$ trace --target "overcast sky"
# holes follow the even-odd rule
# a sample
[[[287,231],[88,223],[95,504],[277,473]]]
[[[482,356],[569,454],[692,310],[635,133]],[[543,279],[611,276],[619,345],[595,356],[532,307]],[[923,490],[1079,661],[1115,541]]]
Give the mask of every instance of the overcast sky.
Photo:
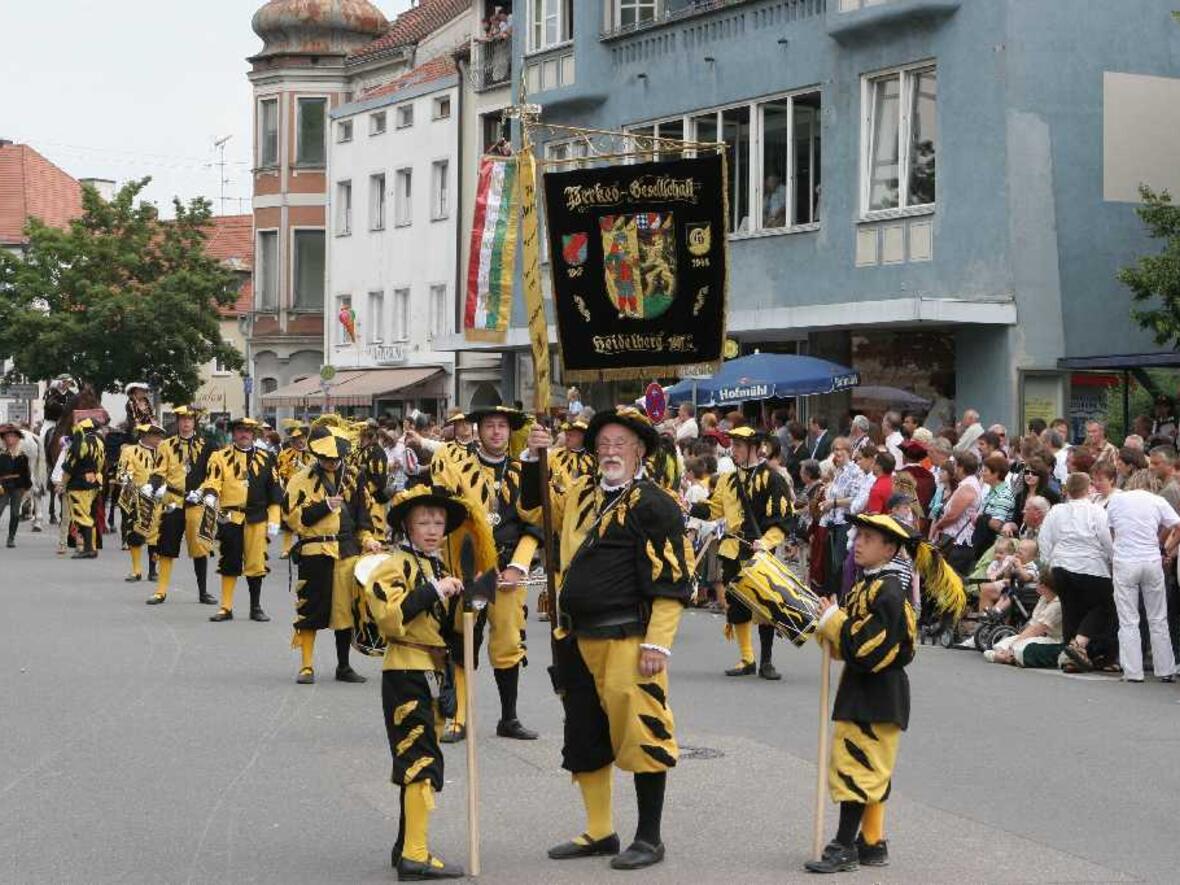
[[[0,29],[3,33],[0,71],[0,137],[30,145],[75,177],[110,178],[120,182],[151,175],[146,196],[170,215],[172,197],[206,196],[214,200],[214,211],[221,214],[219,174],[214,140],[227,136],[225,178],[226,214],[250,212],[251,94],[245,59],[260,49],[261,43],[250,27],[251,17],[264,0],[202,0],[198,4],[167,0],[118,0],[112,4],[90,0],[0,0]],[[389,19],[409,5],[409,0],[373,0]]]

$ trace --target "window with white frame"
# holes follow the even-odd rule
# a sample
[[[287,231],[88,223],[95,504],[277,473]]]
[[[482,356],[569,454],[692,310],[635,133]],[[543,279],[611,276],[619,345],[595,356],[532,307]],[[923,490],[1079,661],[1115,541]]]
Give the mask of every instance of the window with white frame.
[[[352,302],[351,295],[343,294],[336,297],[336,307],[334,319],[334,327],[336,332],[335,339],[335,344],[343,346],[352,343],[346,325],[342,321],[342,317],[346,311],[351,311],[352,307]]]
[[[661,143],[650,139],[693,140],[703,142],[725,142],[729,185],[729,231],[736,234],[765,230],[785,230],[819,223],[821,129],[820,124],[821,98],[819,91],[801,92],[629,127],[633,149],[651,150],[651,157],[669,159],[677,156],[677,150],[658,150]]]
[[[430,333],[432,338],[446,334],[448,327],[447,285],[443,284],[430,285]]]
[[[277,98],[264,99],[259,102],[258,119],[258,154],[257,161],[259,167],[268,167],[277,165],[279,161],[279,106]]]
[[[327,98],[298,98],[297,103],[297,131],[296,164],[307,166],[322,166],[325,162],[325,135]]]
[[[384,314],[384,292],[380,290],[375,290],[368,293],[368,309],[367,314],[368,332],[367,339],[370,344],[382,344],[385,325]]]
[[[573,29],[573,0],[529,0],[529,17],[530,21],[528,51],[540,51],[572,40]]]
[[[409,288],[393,289],[391,341],[400,342],[408,340],[409,336],[409,312],[410,292]]]
[[[384,173],[370,175],[369,184],[369,224],[370,230],[378,231],[384,229],[386,225],[386,177]]]
[[[611,30],[632,28],[655,20],[659,14],[659,0],[612,0],[611,7],[612,13]]]
[[[352,120],[345,120],[337,123],[337,143],[344,143],[353,141],[353,130],[354,124]]]
[[[384,134],[387,128],[387,122],[386,111],[372,113],[369,118],[370,128],[370,136]]]
[[[217,357],[214,361],[212,373],[215,376],[219,376],[223,377],[231,374],[231,371],[221,358]]]
[[[323,229],[300,229],[293,232],[293,273],[294,309],[302,311],[322,311],[324,307],[325,267],[325,237]]]
[[[447,218],[449,213],[449,184],[448,180],[449,174],[449,162],[445,160],[439,160],[432,163],[432,179],[431,212],[432,220],[439,220]]]
[[[406,226],[412,224],[412,169],[408,167],[395,171],[395,226]]]
[[[589,148],[587,142],[580,139],[569,139],[565,140],[554,140],[544,143],[544,157],[546,161],[555,164],[547,168],[558,172],[573,169],[585,168],[592,163],[588,160]],[[548,237],[542,234],[540,255],[542,263],[547,263],[549,259]],[[538,205],[538,221],[540,230],[545,231],[544,202],[540,201]]]
[[[937,75],[935,66],[926,64],[863,77],[862,100],[864,116],[862,142],[861,202],[864,215],[879,211],[902,210],[933,206],[936,198],[935,167],[938,137],[937,118]]]
[[[450,96],[438,96],[433,101],[432,119],[437,120],[446,119],[450,117],[451,113],[451,100]]]
[[[277,309],[279,274],[278,232],[274,230],[258,231],[257,238],[258,253],[256,263],[257,286],[256,299],[256,308],[260,311],[272,311]]]
[[[352,218],[352,184],[351,180],[337,182],[336,207],[336,236],[345,236],[351,234]]]
[[[404,129],[412,126],[414,121],[414,105],[412,103],[399,106],[396,110],[396,125],[398,129]]]

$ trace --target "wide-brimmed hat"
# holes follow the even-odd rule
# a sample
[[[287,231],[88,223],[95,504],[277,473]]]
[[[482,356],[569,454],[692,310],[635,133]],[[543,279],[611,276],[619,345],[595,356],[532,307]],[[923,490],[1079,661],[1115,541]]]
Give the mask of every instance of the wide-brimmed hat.
[[[135,426],[135,429],[138,434],[143,435],[152,434],[165,435],[164,429],[158,425],[153,423],[143,423]]]
[[[624,426],[638,435],[648,453],[653,453],[659,444],[659,435],[647,416],[634,407],[625,406],[596,413],[589,423],[585,433],[586,448],[590,451],[595,451],[597,435],[606,425],[615,424]]]
[[[859,514],[854,517],[853,521],[856,526],[877,532],[903,545],[907,545],[918,538],[913,531],[891,516],[883,514]]]
[[[587,421],[579,417],[572,421],[566,420],[560,427],[561,432],[578,431],[587,431],[589,426]]]
[[[308,448],[315,456],[331,459],[342,459],[347,456],[351,448],[350,442],[341,435],[326,427],[320,427],[313,430],[309,438]]]
[[[485,418],[498,415],[508,419],[510,429],[514,431],[523,428],[527,420],[525,413],[513,408],[497,405],[499,406],[480,407],[466,412],[466,419],[470,422],[477,425]]]
[[[85,418],[73,424],[73,429],[86,431],[95,429],[96,425],[92,418]]]
[[[15,434],[23,437],[21,430],[14,423],[5,423],[0,425],[0,438],[6,435]]]
[[[263,425],[253,418],[243,416],[230,421],[229,428],[231,431],[239,428],[244,428],[256,431],[260,429]]]
[[[297,419],[284,419],[280,424],[282,428],[286,433],[289,439],[294,439],[306,437],[308,430],[307,425]]]
[[[145,382],[131,382],[127,384],[126,383],[124,391],[125,395],[129,395],[135,389],[142,389],[150,392],[151,386]]]
[[[448,414],[444,422],[444,426],[449,426],[459,422],[468,422],[471,420],[464,412],[456,408],[452,408]]]
[[[731,440],[729,434],[724,431],[713,428],[704,432],[701,436],[702,439],[710,439],[723,448],[728,449],[731,444]]]
[[[401,493],[395,497],[388,513],[388,522],[390,527],[395,530],[402,528],[411,511],[416,507],[425,506],[442,508],[446,514],[446,525],[445,532],[449,534],[459,528],[469,516],[468,507],[459,499],[453,496],[447,491],[439,487],[424,485],[416,486]]]
[[[183,405],[176,407],[173,411],[174,417],[191,417],[195,419],[200,417],[204,410],[197,406],[193,405]]]
[[[751,444],[759,442],[765,438],[765,434],[749,426],[741,426],[731,430],[728,435],[730,441],[739,441]]]

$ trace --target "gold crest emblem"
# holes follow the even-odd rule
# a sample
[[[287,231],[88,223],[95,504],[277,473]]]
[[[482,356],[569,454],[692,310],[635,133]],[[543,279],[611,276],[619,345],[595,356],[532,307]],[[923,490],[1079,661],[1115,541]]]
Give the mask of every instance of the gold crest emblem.
[[[711,248],[711,224],[707,222],[696,224],[688,224],[687,229],[687,244],[690,254],[700,257],[708,254]]]

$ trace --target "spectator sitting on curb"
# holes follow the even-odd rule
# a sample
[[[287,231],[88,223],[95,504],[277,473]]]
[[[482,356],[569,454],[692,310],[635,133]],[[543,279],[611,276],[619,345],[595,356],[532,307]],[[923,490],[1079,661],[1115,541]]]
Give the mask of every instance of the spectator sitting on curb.
[[[1040,577],[1037,587],[1039,599],[1028,622],[1019,634],[999,640],[993,648],[984,652],[984,660],[990,663],[1009,664],[1027,668],[1054,668],[1063,648],[1061,607],[1054,591],[1052,575],[1046,573]]]

